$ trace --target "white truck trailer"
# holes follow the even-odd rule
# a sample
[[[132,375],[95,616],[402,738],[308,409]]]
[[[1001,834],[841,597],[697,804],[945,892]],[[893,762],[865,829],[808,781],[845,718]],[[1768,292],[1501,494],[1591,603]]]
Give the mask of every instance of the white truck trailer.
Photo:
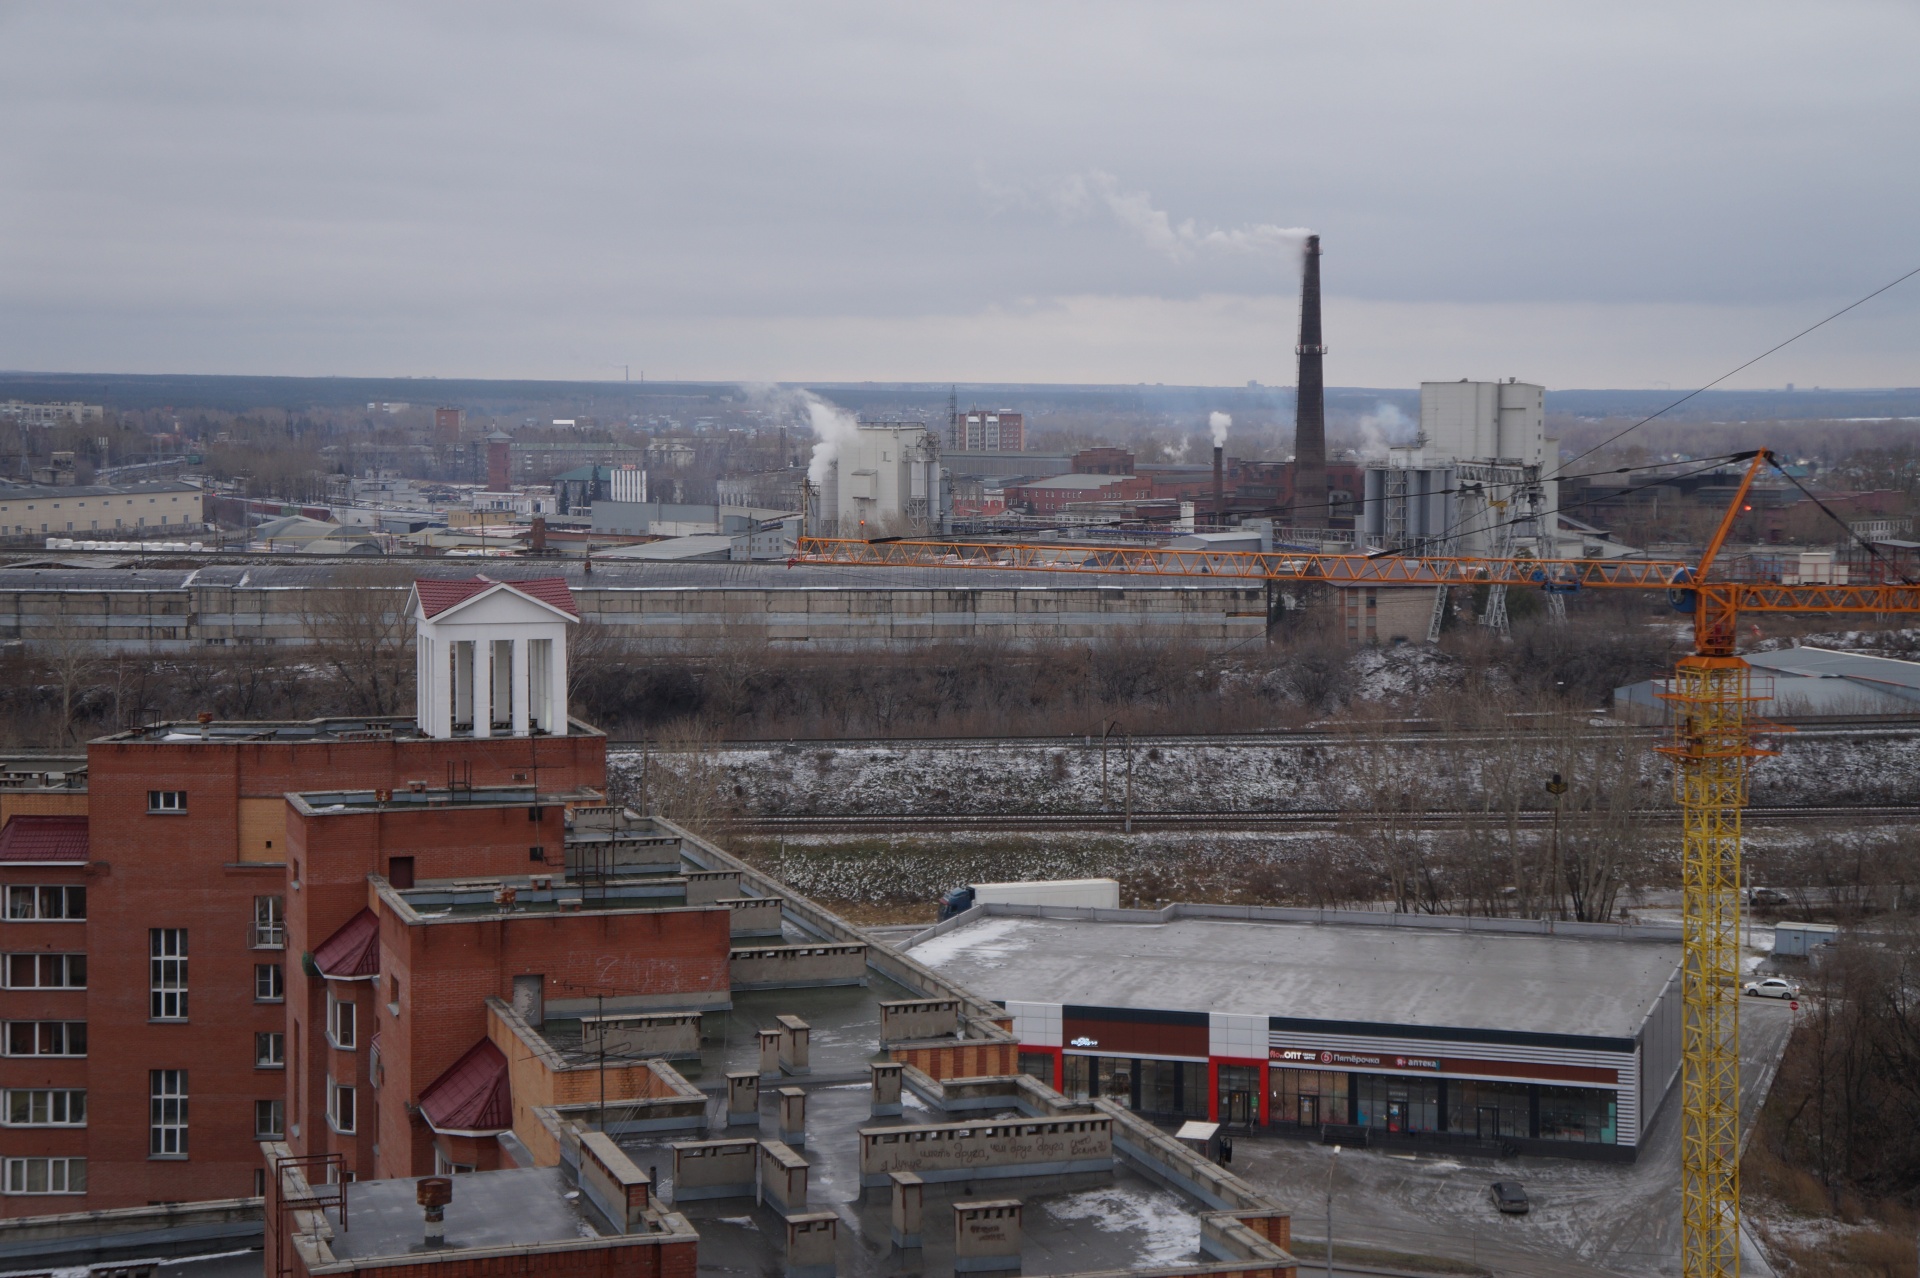
[[[1012,904],[1068,906],[1119,909],[1119,883],[1109,878],[1084,879],[986,883],[979,883],[953,889],[942,900],[940,914],[942,920],[952,917],[978,904]]]

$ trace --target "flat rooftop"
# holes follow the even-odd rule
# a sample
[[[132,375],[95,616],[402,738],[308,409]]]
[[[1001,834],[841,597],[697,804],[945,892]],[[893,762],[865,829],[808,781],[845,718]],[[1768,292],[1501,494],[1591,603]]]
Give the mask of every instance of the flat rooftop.
[[[266,742],[279,743],[382,740],[424,741],[433,739],[419,729],[416,718],[410,717],[366,717],[263,721],[216,721],[205,724],[193,721],[163,723],[112,734],[98,739],[107,743]],[[567,736],[602,736],[598,730],[576,720],[569,720]],[[501,733],[494,739],[527,741]],[[477,739],[463,733],[456,739],[467,743]]]
[[[463,1174],[457,1178],[443,1221],[447,1249],[472,1248],[565,1241],[606,1232],[603,1225],[580,1205],[583,1200],[558,1167]],[[335,1233],[329,1245],[340,1261],[411,1255],[423,1251],[423,1212],[417,1201],[415,1177],[354,1182],[348,1190],[348,1228],[341,1230],[337,1210],[326,1211]]]
[[[1329,1022],[1625,1039],[1635,1036],[1681,960],[1679,941],[1599,939],[1355,923],[1270,922],[1199,918],[1133,922],[989,914],[907,948],[909,955],[986,998],[1145,1010],[1221,1012]]]

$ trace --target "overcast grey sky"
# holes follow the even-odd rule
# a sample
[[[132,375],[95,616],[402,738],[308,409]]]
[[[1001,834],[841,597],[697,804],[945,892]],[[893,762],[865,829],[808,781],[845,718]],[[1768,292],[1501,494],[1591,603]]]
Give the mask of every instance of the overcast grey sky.
[[[43,370],[620,378],[823,379],[1291,383],[1298,227],[1324,236],[1330,383],[1388,386],[1429,378],[1519,376],[1557,386],[1694,386],[1920,262],[1920,7],[1910,3],[1727,3],[909,4],[73,4],[0,2],[0,367]],[[1920,278],[1731,382],[1732,386],[1920,384]]]

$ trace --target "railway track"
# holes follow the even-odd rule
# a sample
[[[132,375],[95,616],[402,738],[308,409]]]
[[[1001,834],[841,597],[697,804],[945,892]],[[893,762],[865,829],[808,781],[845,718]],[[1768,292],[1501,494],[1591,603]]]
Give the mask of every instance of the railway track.
[[[978,832],[985,831],[1118,831],[1128,818],[1117,812],[1060,813],[783,815],[745,818],[732,824],[734,829],[745,834]],[[1232,831],[1333,828],[1338,826],[1398,821],[1428,830],[1504,822],[1505,817],[1467,811],[1407,813],[1340,810],[1296,810],[1292,811],[1144,811],[1131,814],[1134,831],[1197,829]],[[1920,805],[1869,805],[1853,807],[1757,807],[1745,809],[1744,819],[1748,825],[1785,825],[1834,821],[1878,823],[1920,822]],[[1551,823],[1552,810],[1530,810],[1518,814],[1519,823],[1532,827]],[[1679,821],[1677,809],[1654,809],[1644,815],[1663,823]]]

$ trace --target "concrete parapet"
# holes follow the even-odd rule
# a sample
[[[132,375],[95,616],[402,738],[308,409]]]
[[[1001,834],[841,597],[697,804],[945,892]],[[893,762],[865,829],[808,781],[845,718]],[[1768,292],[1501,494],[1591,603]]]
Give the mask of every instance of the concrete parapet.
[[[919,1000],[880,1000],[880,1042],[884,1044],[950,1036],[958,1032],[960,1003],[957,999],[923,999]]]
[[[717,900],[713,904],[724,905],[730,909],[730,935],[735,938],[748,937],[781,936],[783,928],[783,899],[776,897],[730,897]]]
[[[793,1015],[780,1015],[776,1019],[780,1035],[778,1046],[778,1065],[781,1073],[796,1076],[810,1073],[810,1040],[811,1030],[808,1023]]]
[[[809,1162],[796,1151],[781,1141],[761,1141],[759,1145],[759,1201],[783,1214],[805,1210],[807,1203]]]
[[[736,870],[695,870],[681,872],[686,880],[686,904],[691,905],[716,904],[740,897],[740,873]]]
[[[648,1227],[645,1219],[651,1199],[651,1181],[608,1136],[600,1132],[586,1132],[580,1139],[578,1178],[582,1191],[616,1229],[623,1233],[646,1232]]]
[[[863,943],[763,946],[734,948],[730,954],[732,988],[736,990],[791,988],[866,984],[867,945]]]
[[[914,1171],[928,1182],[1050,1175],[1113,1170],[1112,1120],[1101,1113],[1074,1117],[864,1128],[859,1131],[861,1186],[886,1187],[891,1171]]]
[[[892,1189],[890,1239],[894,1247],[904,1249],[922,1247],[924,1192],[924,1180],[917,1173],[896,1171],[888,1174]]]
[[[711,1198],[754,1197],[758,1142],[750,1138],[698,1142],[675,1142],[670,1145],[674,1158],[672,1195],[675,1203]]]
[[[953,1204],[955,1249],[954,1268],[956,1273],[1019,1272],[1023,1239],[1023,1203],[1017,1199],[962,1201]]]
[[[787,1214],[782,1217],[785,1234],[785,1278],[833,1278],[836,1272],[837,1238],[839,1219],[836,1213],[828,1211]]]
[[[752,1072],[727,1072],[726,1117],[726,1126],[759,1125],[760,1074]]]
[[[869,1065],[871,1084],[871,1106],[870,1113],[874,1116],[896,1116],[902,1114],[902,1075],[905,1067],[897,1062],[876,1062]]]
[[[702,1016],[697,1012],[664,1012],[660,1013],[611,1013],[603,1015],[587,1014],[581,1016],[583,1043],[588,1051],[604,1049],[608,1056],[683,1059],[699,1057]]]
[[[777,1090],[778,1106],[778,1135],[780,1140],[795,1148],[804,1148],[807,1093],[799,1087],[784,1087]]]

